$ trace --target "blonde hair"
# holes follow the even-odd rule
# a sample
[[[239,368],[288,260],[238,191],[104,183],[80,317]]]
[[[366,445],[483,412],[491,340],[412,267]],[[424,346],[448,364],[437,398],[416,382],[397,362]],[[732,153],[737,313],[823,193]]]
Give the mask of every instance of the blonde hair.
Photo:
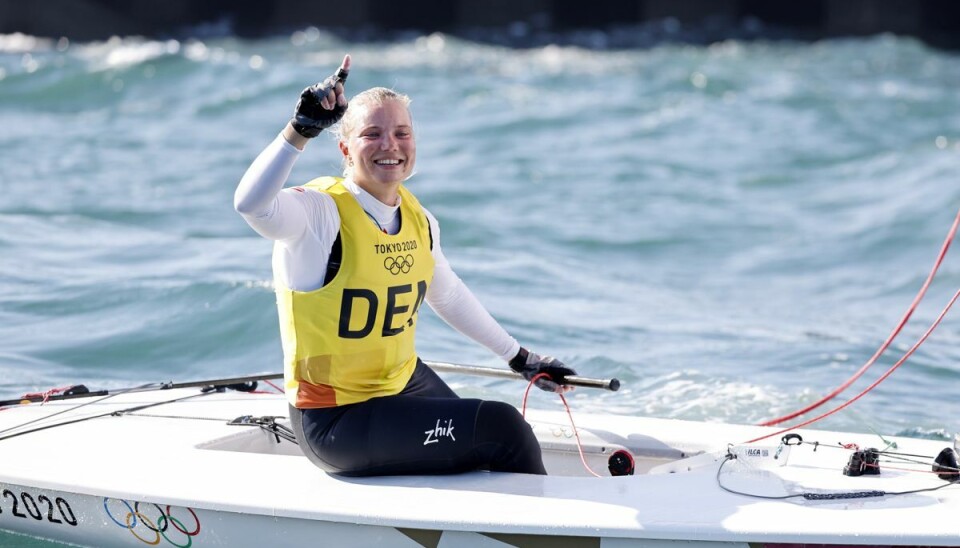
[[[381,106],[388,101],[393,100],[400,102],[408,111],[411,100],[409,96],[391,89],[383,87],[374,87],[361,92],[350,99],[346,112],[334,130],[334,134],[340,143],[350,138],[361,121],[359,117],[364,112],[358,107],[365,106]],[[348,157],[343,157],[343,177],[350,177],[351,167],[348,163]]]

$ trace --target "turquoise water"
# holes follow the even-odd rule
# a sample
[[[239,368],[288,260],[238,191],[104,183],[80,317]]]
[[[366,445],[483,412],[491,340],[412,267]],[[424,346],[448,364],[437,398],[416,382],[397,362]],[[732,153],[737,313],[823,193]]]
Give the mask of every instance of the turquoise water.
[[[625,386],[618,394],[579,389],[570,400],[575,411],[754,423],[798,408],[838,385],[867,361],[891,331],[926,278],[960,205],[960,57],[893,36],[817,42],[734,42],[603,51],[554,46],[515,50],[435,35],[388,43],[347,43],[321,31],[265,40],[151,41],[128,39],[81,45],[0,36],[0,397],[75,383],[107,388],[280,370],[280,351],[271,283],[269,242],[258,237],[231,208],[234,187],[250,162],[284,125],[302,87],[329,74],[347,51],[354,57],[348,91],[386,84],[411,95],[418,139],[418,172],[408,185],[441,222],[444,250],[458,273],[511,333],[533,350],[554,354],[588,377],[619,377]],[[960,322],[955,311],[903,367],[849,410],[825,420],[822,427],[945,438],[960,430]],[[851,397],[877,378],[919,338],[960,285],[960,260],[949,254],[927,297],[890,351],[848,392]],[[418,348],[424,359],[500,366],[486,350],[463,338],[427,310],[418,333]],[[335,142],[323,134],[297,163],[291,181],[299,182],[340,169]],[[508,381],[450,375],[448,379],[461,394],[519,402],[524,386]],[[553,396],[534,395],[533,407],[559,408]]]

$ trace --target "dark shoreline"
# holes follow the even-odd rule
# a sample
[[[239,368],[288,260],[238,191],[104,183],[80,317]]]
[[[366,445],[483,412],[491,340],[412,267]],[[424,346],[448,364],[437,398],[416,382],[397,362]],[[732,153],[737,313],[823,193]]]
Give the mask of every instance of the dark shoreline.
[[[960,49],[960,2],[949,0],[806,0],[787,2],[764,0],[593,0],[587,3],[568,0],[405,0],[353,0],[343,4],[286,0],[164,0],[43,0],[39,2],[0,0],[0,34],[18,33],[80,41],[104,40],[112,36],[142,36],[150,38],[178,38],[234,35],[249,38],[273,36],[313,26],[326,29],[353,40],[389,40],[412,33],[442,32],[478,41],[492,42],[513,47],[528,47],[552,43],[568,43],[596,48],[641,47],[665,41],[707,43],[725,39],[781,38],[803,40],[888,33],[915,37],[933,46],[948,49]]]

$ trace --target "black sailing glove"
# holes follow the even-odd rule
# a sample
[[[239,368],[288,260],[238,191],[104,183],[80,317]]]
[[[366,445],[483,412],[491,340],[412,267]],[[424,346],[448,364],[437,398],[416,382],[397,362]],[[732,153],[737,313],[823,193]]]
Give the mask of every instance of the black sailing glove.
[[[544,373],[550,376],[541,378],[534,382],[540,389],[551,392],[561,392],[563,383],[566,376],[575,376],[576,372],[557,359],[549,356],[540,356],[521,347],[519,352],[509,363],[510,368],[514,371],[521,374],[525,379],[529,381],[539,374]]]
[[[344,67],[340,67],[337,72],[318,84],[305,88],[301,94],[291,123],[294,129],[302,136],[308,138],[314,138],[323,130],[328,128],[340,120],[348,107],[339,104],[336,87],[338,83],[343,84],[347,78],[349,72]],[[332,91],[335,98],[333,109],[326,109],[321,104],[322,99],[329,96]]]

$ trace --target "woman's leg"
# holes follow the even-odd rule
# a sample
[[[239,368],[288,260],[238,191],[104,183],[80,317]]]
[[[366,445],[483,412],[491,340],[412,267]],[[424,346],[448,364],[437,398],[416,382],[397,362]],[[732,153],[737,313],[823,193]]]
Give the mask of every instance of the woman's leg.
[[[545,474],[539,445],[530,427],[515,408],[502,402],[440,397],[408,396],[403,394],[330,409],[291,410],[291,416],[304,452],[314,462],[326,470],[352,476],[415,474],[447,474],[479,469],[537,474]]]

